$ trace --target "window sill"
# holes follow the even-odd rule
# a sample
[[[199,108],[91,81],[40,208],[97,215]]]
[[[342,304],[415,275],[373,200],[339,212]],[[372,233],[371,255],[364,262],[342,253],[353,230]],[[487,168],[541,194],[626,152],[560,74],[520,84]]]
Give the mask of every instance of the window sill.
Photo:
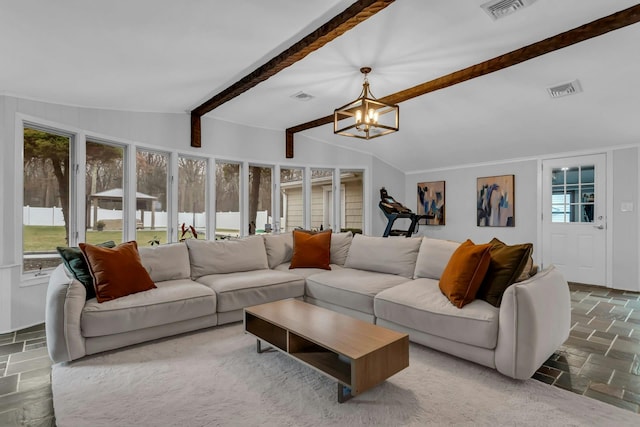
[[[20,288],[26,287],[39,286],[48,284],[51,273],[51,271],[47,271],[40,274],[36,276],[35,274],[23,275],[20,282]]]

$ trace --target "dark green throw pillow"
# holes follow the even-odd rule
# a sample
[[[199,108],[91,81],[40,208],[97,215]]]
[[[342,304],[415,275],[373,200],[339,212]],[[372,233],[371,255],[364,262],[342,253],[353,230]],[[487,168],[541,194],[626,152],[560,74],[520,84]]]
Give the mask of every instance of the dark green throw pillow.
[[[515,282],[521,274],[531,256],[533,249],[533,245],[529,243],[514,245],[507,245],[495,237],[490,243],[491,244],[490,255],[491,259],[488,270],[477,294],[475,298],[484,300],[496,307],[500,306],[503,294],[507,288]]]
[[[57,250],[61,257],[65,265],[77,280],[83,284],[86,290],[86,299],[95,298],[96,296],[93,281],[89,267],[80,248],[76,247],[57,247]],[[97,246],[108,248],[113,248],[116,246],[113,240],[98,244]]]

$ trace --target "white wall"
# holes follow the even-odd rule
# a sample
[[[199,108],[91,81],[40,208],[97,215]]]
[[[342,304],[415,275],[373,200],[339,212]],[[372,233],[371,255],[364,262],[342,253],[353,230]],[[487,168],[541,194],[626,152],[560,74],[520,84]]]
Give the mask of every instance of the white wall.
[[[612,151],[612,163],[613,169],[612,174],[613,182],[607,187],[613,190],[612,217],[608,222],[612,237],[612,272],[613,286],[618,289],[622,289],[640,291],[638,266],[639,262],[639,220],[638,207],[639,179],[638,171],[639,161],[639,151],[637,147]],[[622,211],[623,203],[632,203],[632,211]]]
[[[420,226],[419,234],[431,237],[459,241],[470,239],[477,243],[484,243],[496,237],[508,244],[528,242],[537,244],[537,231],[534,225],[538,223],[536,212],[537,207],[538,177],[536,160],[476,166],[408,174],[406,184],[406,204],[415,211],[417,210],[417,183],[429,181],[445,181],[445,226]],[[476,198],[476,178],[497,175],[515,175],[514,181],[515,187],[514,202],[515,227],[477,227],[476,222],[477,209]]]
[[[285,136],[283,131],[252,128],[210,118],[202,118],[202,149],[190,148],[190,117],[186,114],[175,114],[128,112],[72,107],[16,98],[7,96],[0,96],[0,176],[2,180],[0,187],[0,268],[0,288],[1,310],[9,300],[11,310],[2,310],[0,317],[0,332],[17,329],[42,322],[44,318],[44,306],[46,291],[46,280],[42,279],[26,282],[22,276],[20,267],[21,257],[17,248],[20,244],[21,227],[20,208],[15,208],[20,189],[16,188],[14,180],[22,174],[21,153],[16,149],[15,126],[17,114],[24,115],[43,121],[90,133],[94,135],[158,149],[178,150],[182,154],[209,156],[221,159],[280,165],[360,169],[365,170],[368,176],[393,176],[393,185],[401,188],[404,178],[402,173],[383,162],[373,163],[373,156],[319,142],[296,134],[295,159],[285,159]],[[374,203],[370,209],[377,209],[377,195]],[[371,224],[365,224],[365,229],[371,229]]]
[[[476,243],[486,243],[494,236],[509,244],[528,242],[534,243],[534,260],[539,264],[541,260],[539,250],[541,243],[538,237],[541,227],[538,204],[541,199],[539,192],[539,168],[537,159],[523,161],[503,162],[494,164],[412,173],[406,175],[405,204],[415,211],[417,207],[417,182],[445,180],[446,226],[421,226],[418,234],[431,237],[461,241],[470,238]],[[638,171],[640,154],[638,147],[604,150],[608,158],[607,188],[610,193],[608,198],[610,217],[608,221],[608,237],[611,249],[610,282],[602,285],[624,290],[640,291],[640,274],[638,268],[640,256],[640,234],[638,205],[640,188]],[[476,222],[476,178],[504,174],[515,174],[515,227],[477,227]],[[622,212],[621,203],[633,203],[633,212]]]
[[[402,172],[390,166],[386,163],[374,157],[373,160],[373,169],[374,173],[371,174],[371,201],[369,207],[372,217],[372,235],[377,236],[382,236],[387,224],[387,220],[383,213],[378,206],[380,199],[379,192],[380,188],[385,187],[388,193],[402,203],[408,206],[412,206],[402,200],[405,184],[405,174]],[[393,229],[407,229],[408,225],[406,221],[398,220],[394,225]]]

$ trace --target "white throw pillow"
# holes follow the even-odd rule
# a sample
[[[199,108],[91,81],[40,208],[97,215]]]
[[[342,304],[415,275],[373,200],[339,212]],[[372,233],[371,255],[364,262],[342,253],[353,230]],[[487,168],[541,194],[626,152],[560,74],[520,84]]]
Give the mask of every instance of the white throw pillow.
[[[174,243],[148,247],[139,247],[138,250],[142,264],[149,274],[153,282],[158,282],[170,280],[187,279],[190,277],[190,267],[189,256],[187,246],[183,243]]]
[[[263,236],[268,260],[268,266],[272,269],[281,264],[291,261],[293,250],[293,237],[291,232],[287,233],[279,234],[266,234]]]
[[[459,242],[423,237],[419,252],[416,261],[414,278],[427,278],[439,280],[452,255],[460,245]]]
[[[191,278],[195,279],[207,275],[257,270],[269,268],[264,240],[261,236],[252,236],[244,239],[228,240],[218,240],[214,241],[190,239],[186,240],[191,266]]]
[[[399,237],[375,237],[356,234],[353,238],[344,267],[398,275],[409,278],[413,277],[417,256],[421,241],[420,237],[413,238]]]
[[[353,236],[353,232],[349,231],[348,232],[336,233],[332,233],[331,239],[330,258],[331,256],[330,263],[339,265],[343,267],[346,261]]]

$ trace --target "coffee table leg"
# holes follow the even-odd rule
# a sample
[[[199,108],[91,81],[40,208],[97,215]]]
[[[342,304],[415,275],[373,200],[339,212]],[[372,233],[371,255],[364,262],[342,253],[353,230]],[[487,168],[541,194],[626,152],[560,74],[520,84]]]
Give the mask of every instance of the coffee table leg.
[[[340,383],[337,384],[338,388],[338,401],[339,403],[343,403],[347,401],[353,397],[351,394],[351,389],[347,386],[344,385]]]
[[[271,348],[271,346],[267,346],[266,348],[262,348],[262,343],[260,339],[257,339],[256,341],[256,345],[257,353],[262,353],[270,350]]]

